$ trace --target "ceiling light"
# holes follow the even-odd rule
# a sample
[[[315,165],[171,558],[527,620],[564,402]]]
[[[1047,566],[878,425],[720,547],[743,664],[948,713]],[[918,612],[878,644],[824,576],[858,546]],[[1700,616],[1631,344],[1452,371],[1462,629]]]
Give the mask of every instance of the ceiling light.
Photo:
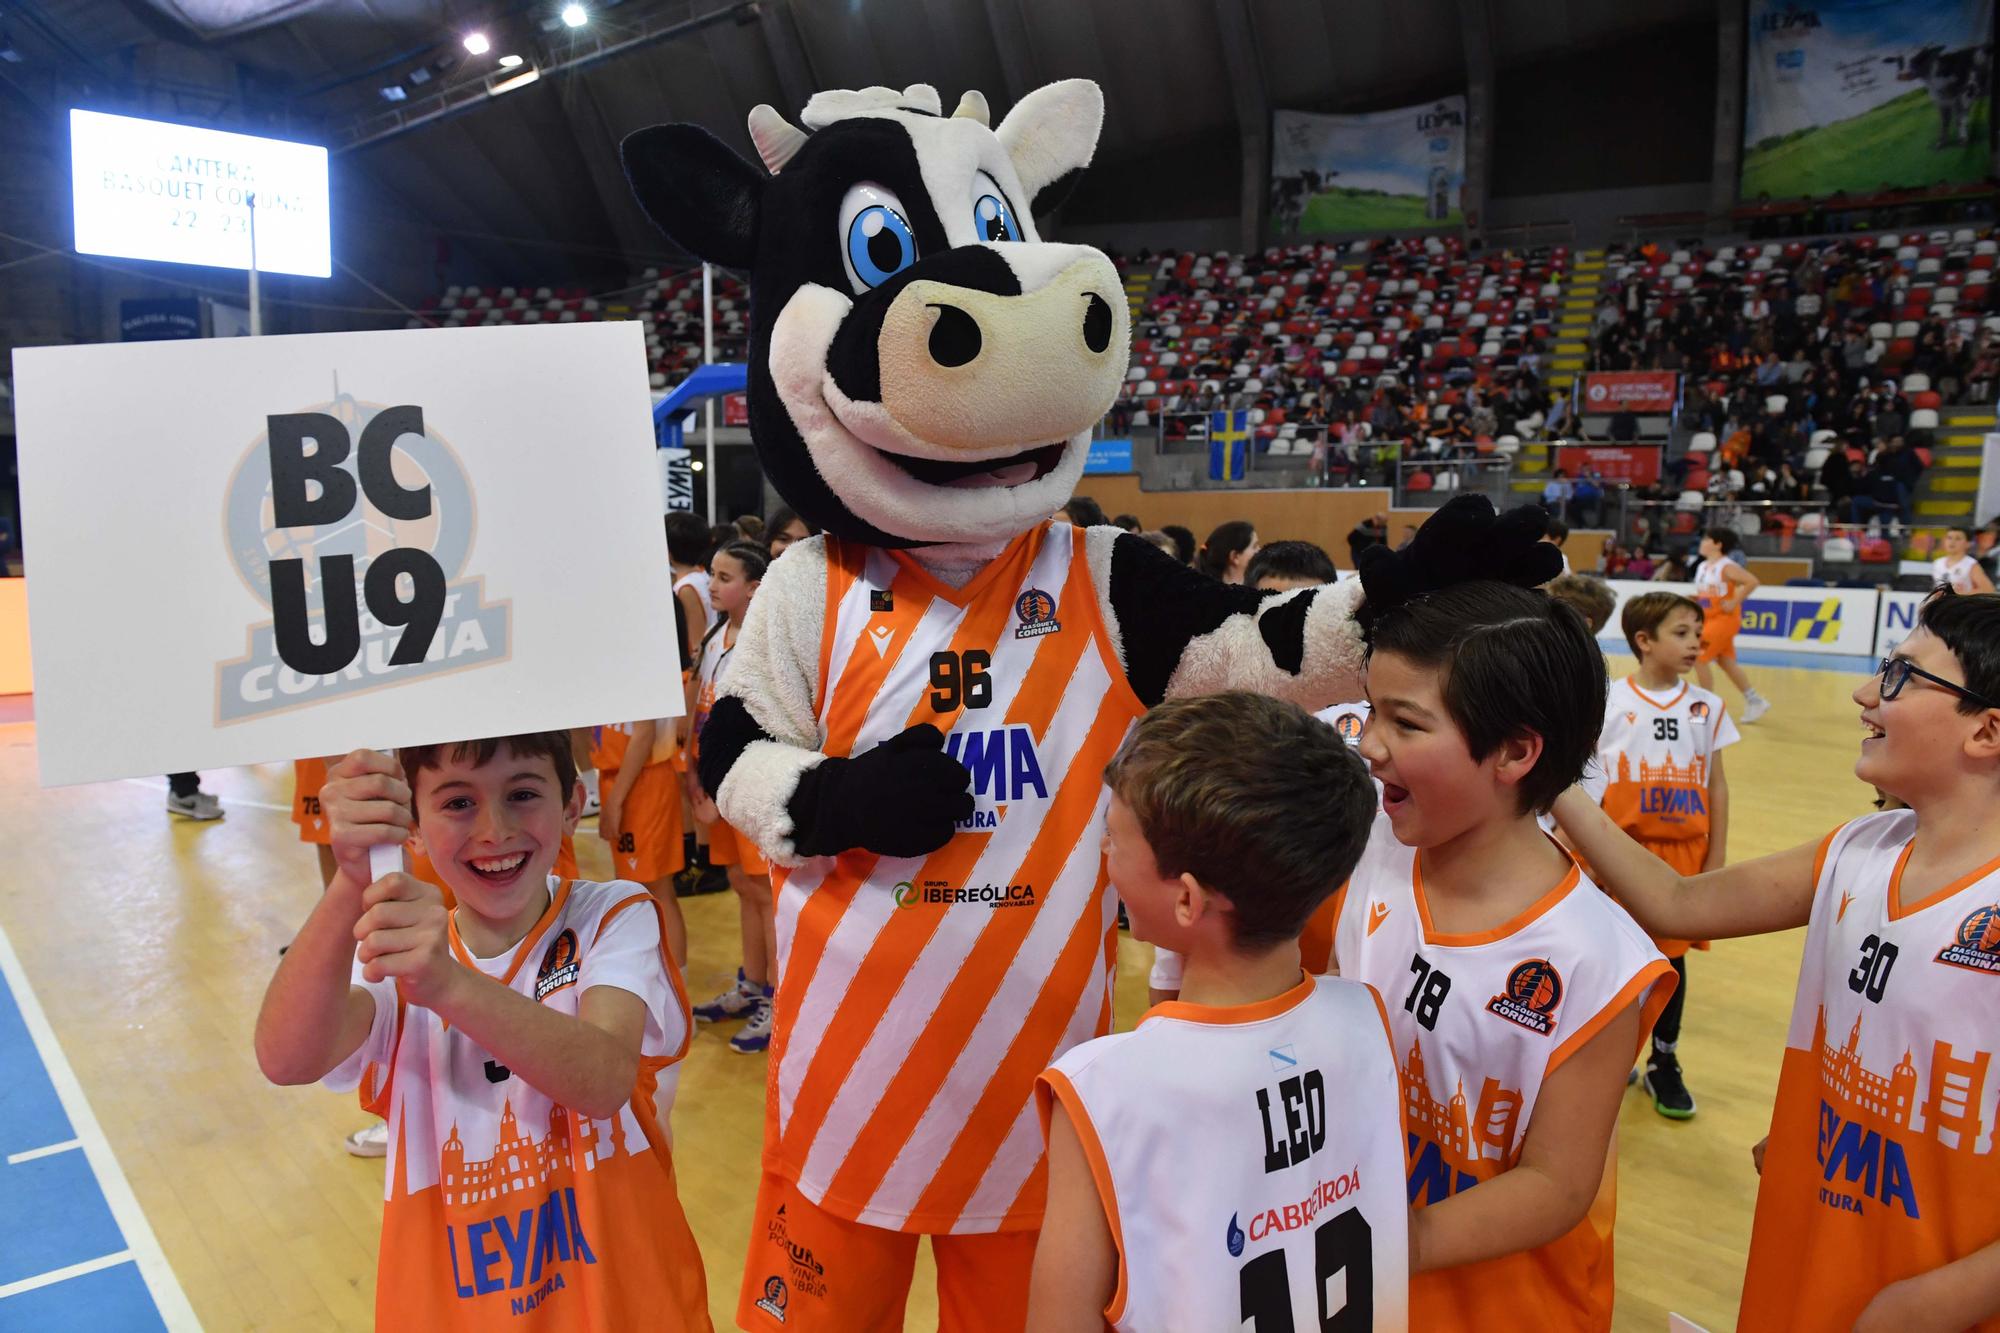
[[[407,91],[402,85],[398,84],[385,86],[379,89],[380,96],[386,101],[393,103],[399,103],[407,100]]]
[[[704,463],[702,459],[696,458],[689,461],[690,470],[697,473],[704,470]]]
[[[584,26],[588,19],[588,13],[581,4],[575,3],[566,4],[561,13],[562,22],[568,27],[573,28]]]
[[[464,36],[463,41],[464,48],[472,54],[477,55],[485,54],[490,48],[490,42],[483,32],[474,31]]]
[[[501,68],[510,69],[515,68],[524,63],[523,58],[516,54],[506,54],[499,57],[497,63]]]
[[[524,87],[539,80],[540,70],[531,66],[520,72],[493,84],[489,90],[490,95],[495,96]]]

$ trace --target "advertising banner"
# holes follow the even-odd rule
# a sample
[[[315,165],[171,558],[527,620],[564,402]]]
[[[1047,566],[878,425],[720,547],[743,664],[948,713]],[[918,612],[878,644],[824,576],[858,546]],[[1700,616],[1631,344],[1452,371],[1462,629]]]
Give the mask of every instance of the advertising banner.
[[[1740,193],[1745,202],[1956,185],[1984,180],[1990,165],[1992,0],[1748,0],[1744,130]]]
[[[1460,95],[1412,106],[1358,115],[1326,115],[1287,111],[1274,112],[1270,212],[1272,230],[1284,236],[1451,226],[1464,223],[1466,99]]]
[[[1661,447],[1641,445],[1607,446],[1581,446],[1563,445],[1556,449],[1555,466],[1568,472],[1573,479],[1592,472],[1606,482],[1628,482],[1636,486],[1651,486],[1659,480],[1661,466]]]
[[[1604,415],[1626,410],[1642,415],[1671,414],[1677,399],[1678,375],[1674,372],[1629,371],[1587,373],[1582,378],[1582,414]]]
[[[127,299],[120,302],[120,339],[127,342],[176,340],[202,337],[201,305],[195,297]]]
[[[1876,642],[1880,594],[1872,589],[1765,587],[1755,590],[1744,604],[1742,626],[1737,638],[1739,648],[1858,657],[1870,656]],[[1694,597],[1692,583],[1607,581],[1619,603],[1598,639],[1611,651],[1629,652],[1619,622],[1626,599],[1650,591],[1673,591]]]
[[[677,715],[684,709],[672,616],[645,612],[670,605],[642,338],[636,322],[330,334],[22,349],[14,354],[22,506],[37,557],[28,585],[41,780],[53,785]]]
[[[1130,438],[1104,438],[1091,440],[1085,470],[1085,474],[1126,474],[1134,471],[1133,442]]]

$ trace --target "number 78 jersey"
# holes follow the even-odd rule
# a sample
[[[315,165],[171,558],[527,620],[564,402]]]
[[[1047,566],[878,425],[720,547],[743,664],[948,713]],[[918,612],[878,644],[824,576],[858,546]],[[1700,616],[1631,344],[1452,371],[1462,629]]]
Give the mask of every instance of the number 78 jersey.
[[[1093,1040],[1063,1055],[1037,1086],[1044,1126],[1058,1101],[1081,1141],[1118,1253],[1118,1284],[1104,1317],[1111,1328],[1139,1333],[1203,1333],[1223,1329],[1262,1333],[1313,1333],[1325,1329],[1399,1333],[1407,1328],[1408,1241],[1397,1081],[1381,1000],[1370,988],[1350,981],[1307,976],[1289,992],[1262,1003],[1224,1008],[1172,1002],[1153,1007],[1134,1031]]]

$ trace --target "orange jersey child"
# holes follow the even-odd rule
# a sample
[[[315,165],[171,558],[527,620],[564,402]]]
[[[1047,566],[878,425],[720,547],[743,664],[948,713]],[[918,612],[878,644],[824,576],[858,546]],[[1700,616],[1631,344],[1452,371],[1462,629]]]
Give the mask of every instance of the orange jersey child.
[[[624,723],[600,725],[592,729],[591,760],[600,773],[600,799],[609,810],[628,763],[636,760],[641,766],[618,807],[611,851],[617,877],[646,885],[669,878],[685,865],[679,781],[673,762],[680,748],[672,719],[662,723]],[[646,754],[635,756],[631,748],[636,733],[650,742]]]
[[[323,757],[294,760],[295,785],[291,819],[297,825],[301,842],[321,846],[331,845],[330,826],[321,807],[319,794],[327,779],[327,762]]]

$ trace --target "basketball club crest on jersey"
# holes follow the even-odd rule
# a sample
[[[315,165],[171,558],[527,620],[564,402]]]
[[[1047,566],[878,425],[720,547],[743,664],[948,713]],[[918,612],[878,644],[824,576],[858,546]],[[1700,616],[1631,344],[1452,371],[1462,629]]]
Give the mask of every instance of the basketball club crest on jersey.
[[[578,942],[573,930],[566,928],[558,934],[545,951],[538,972],[535,987],[536,1000],[541,1001],[557,991],[576,983],[580,969]]]
[[[782,1277],[774,1275],[767,1278],[764,1287],[764,1295],[755,1303],[758,1309],[771,1315],[781,1323],[785,1322],[788,1302],[788,1291],[786,1282]]]
[[[894,612],[893,590],[885,588],[870,589],[869,598],[869,609],[872,614]]]
[[[1061,627],[1056,617],[1056,601],[1052,595],[1038,588],[1029,588],[1021,594],[1016,603],[1016,613],[1019,623],[1015,631],[1017,639],[1028,639],[1058,632]]]
[[[1958,927],[1955,939],[1936,956],[1936,961],[1990,975],[2000,975],[2000,904],[1989,904],[1976,909],[1966,916]]]
[[[1350,745],[1358,742],[1366,726],[1357,712],[1343,712],[1334,719],[1335,730]]]
[[[1697,699],[1689,704],[1689,715],[1696,723],[1705,722],[1708,718],[1711,710],[1709,704],[1705,701]]]
[[[1492,997],[1487,1006],[1488,1011],[1541,1035],[1546,1035],[1554,1028],[1554,1015],[1563,995],[1563,983],[1557,969],[1547,959],[1530,959],[1516,965],[1509,973],[1504,994]]]

